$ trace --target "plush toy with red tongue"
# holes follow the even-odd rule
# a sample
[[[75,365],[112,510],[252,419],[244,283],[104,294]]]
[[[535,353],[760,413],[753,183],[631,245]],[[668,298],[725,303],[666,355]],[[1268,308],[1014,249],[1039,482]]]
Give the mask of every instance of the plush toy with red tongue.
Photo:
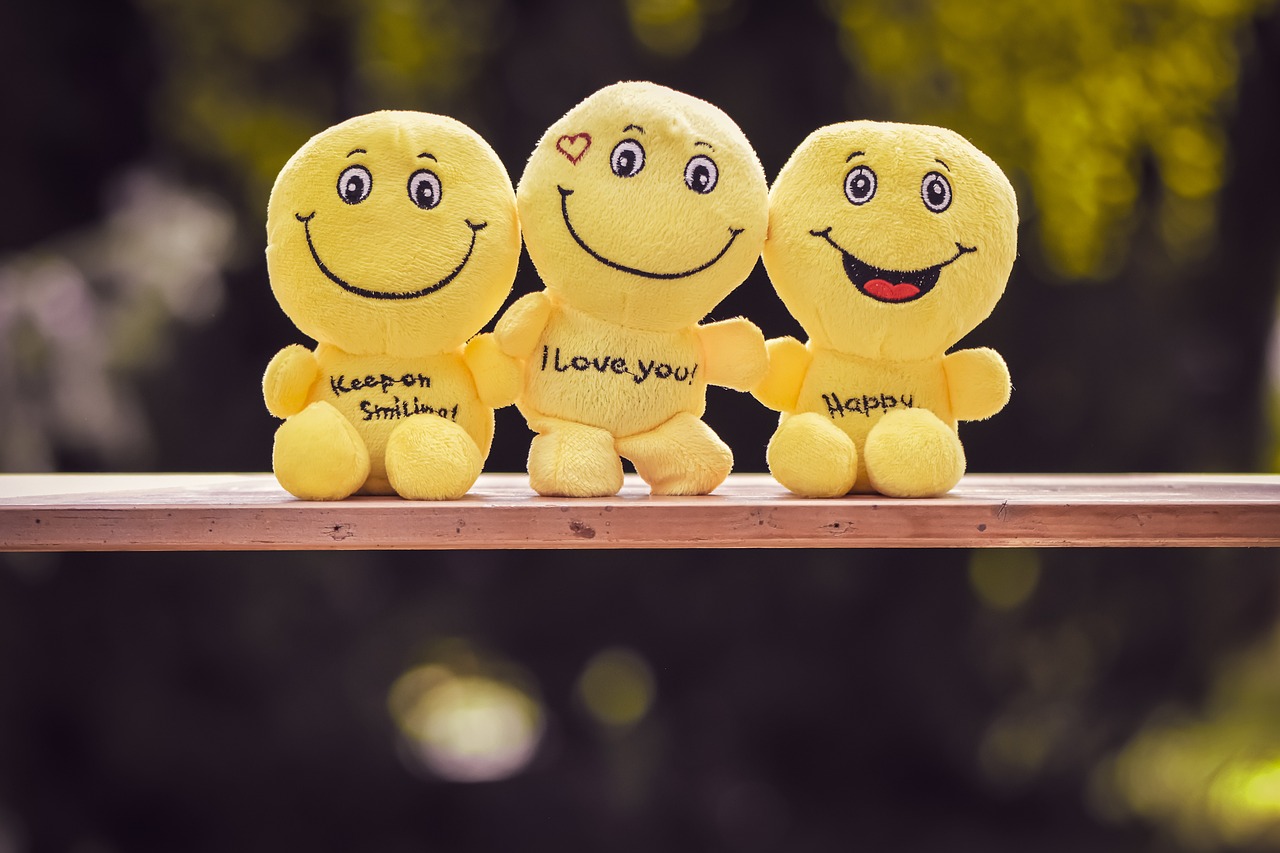
[[[789,490],[805,496],[834,496],[870,490],[901,497],[933,496],[949,491],[965,472],[965,456],[955,428],[958,421],[987,419],[1006,405],[1011,389],[1008,370],[999,354],[987,348],[946,351],[988,316],[1003,292],[1015,258],[1018,217],[1015,193],[998,165],[955,132],[937,127],[858,121],[815,130],[794,152],[770,190],[769,230],[762,259],[779,296],[809,335],[807,344],[786,337],[769,341],[770,373],[752,394],[783,416],[766,452],[771,473]]]

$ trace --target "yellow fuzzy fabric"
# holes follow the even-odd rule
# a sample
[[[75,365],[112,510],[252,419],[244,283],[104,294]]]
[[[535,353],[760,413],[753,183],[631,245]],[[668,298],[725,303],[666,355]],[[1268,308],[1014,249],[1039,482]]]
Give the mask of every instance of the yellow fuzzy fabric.
[[[503,351],[524,364],[524,387],[517,404],[536,434],[528,456],[531,486],[543,495],[582,496],[614,494],[623,482],[619,455],[629,459],[656,494],[703,494],[720,484],[732,468],[732,452],[701,420],[708,383],[747,391],[763,377],[768,363],[762,333],[743,318],[699,326],[698,321],[746,278],[759,256],[767,225],[767,187],[758,158],[740,129],[718,108],[685,94],[649,83],[631,82],[608,86],[582,101],[548,129],[532,153],[516,192],[526,246],[546,288],[515,303],[494,332]]]
[[[789,338],[770,341],[770,372],[752,393],[783,416],[766,453],[772,474],[793,492],[809,496],[838,496],[853,490],[875,490],[891,496],[933,496],[950,490],[965,472],[965,457],[955,429],[958,421],[989,418],[1007,403],[1012,386],[1002,358],[990,348],[945,352],[989,315],[1005,288],[1016,255],[1017,203],[1009,181],[993,161],[953,131],[934,127],[861,121],[822,127],[802,142],[785,165],[770,192],[769,237],[763,249],[763,263],[780,297],[810,336],[806,345]]]
[[[471,339],[499,308],[512,286],[521,245],[515,199],[509,176],[491,147],[466,125],[447,117],[417,112],[383,111],[351,119],[315,135],[285,165],[274,185],[268,207],[266,253],[271,286],[282,308],[299,329],[319,343],[313,351],[297,344],[284,348],[269,364],[262,384],[268,411],[285,420],[276,434],[272,466],[281,485],[300,499],[335,500],[359,492],[423,499],[460,498],[477,479],[493,438],[493,408],[513,403],[520,377],[488,336]]]

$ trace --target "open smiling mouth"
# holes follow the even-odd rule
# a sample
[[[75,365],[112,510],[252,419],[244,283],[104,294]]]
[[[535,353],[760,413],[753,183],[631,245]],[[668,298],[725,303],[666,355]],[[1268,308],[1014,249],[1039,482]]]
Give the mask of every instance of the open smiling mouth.
[[[824,239],[842,253],[844,269],[848,278],[860,292],[877,301],[889,303],[902,303],[912,301],[925,295],[936,285],[942,269],[966,254],[978,251],[975,247],[968,247],[956,242],[956,254],[946,261],[920,270],[904,271],[889,270],[875,267],[862,261],[835,242],[830,235],[832,228],[820,230],[810,230],[810,235]]]
[[[697,267],[685,271],[672,273],[656,273],[627,266],[613,261],[601,255],[590,247],[578,234],[571,223],[567,208],[567,198],[575,192],[557,185],[561,198],[561,206],[563,219],[570,234],[580,247],[596,260],[607,266],[630,274],[653,279],[669,280],[690,276],[709,268],[724,256],[744,229],[729,227],[730,236],[727,243],[713,258]]]
[[[421,289],[407,292],[390,292],[371,290],[350,284],[332,272],[321,259],[312,240],[308,225],[317,213],[313,212],[305,217],[300,214],[295,214],[295,218],[304,225],[307,244],[316,265],[325,276],[348,292],[362,297],[374,299],[399,300],[415,299],[435,292],[446,286],[458,276],[469,260],[474,249],[476,240],[476,234],[487,226],[487,222],[474,224],[468,219],[464,220],[471,232],[470,244],[463,258],[453,270],[442,279]]]

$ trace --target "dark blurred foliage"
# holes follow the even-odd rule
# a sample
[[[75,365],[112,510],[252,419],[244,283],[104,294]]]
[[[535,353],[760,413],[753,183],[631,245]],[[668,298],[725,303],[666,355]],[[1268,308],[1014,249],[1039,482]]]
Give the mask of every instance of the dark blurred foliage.
[[[753,552],[10,555],[0,563],[0,851],[313,850],[1174,850],[1280,848],[1280,648],[1276,647],[1277,557],[1267,551]],[[1007,411],[963,433],[972,471],[1251,471],[1272,467],[1266,358],[1280,256],[1273,162],[1280,145],[1280,18],[1269,4],[1234,0],[812,2],[321,0],[139,0],[66,9],[27,1],[0,9],[0,84],[15,203],[0,208],[0,470],[265,470],[274,428],[257,386],[269,356],[300,336],[272,301],[262,260],[264,206],[274,173],[308,136],[347,116],[386,106],[448,112],[492,142],[515,178],[540,131],[576,101],[615,79],[652,79],[718,103],[744,127],[771,177],[809,130],[854,116],[949,123],[997,157],[1020,189],[1023,252],[1004,300],[967,343],[996,346],[1011,364],[1017,390]],[[529,764],[501,781],[459,783],[415,752],[406,715],[430,709],[431,678],[448,687],[505,684],[542,738]],[[712,389],[707,419],[737,452],[739,470],[760,470],[774,419],[748,396]],[[746,314],[772,335],[798,333],[759,268],[713,315]],[[530,434],[512,409],[501,412],[490,470],[521,470]],[[584,700],[593,671],[617,708]],[[540,286],[526,261],[512,298]]]

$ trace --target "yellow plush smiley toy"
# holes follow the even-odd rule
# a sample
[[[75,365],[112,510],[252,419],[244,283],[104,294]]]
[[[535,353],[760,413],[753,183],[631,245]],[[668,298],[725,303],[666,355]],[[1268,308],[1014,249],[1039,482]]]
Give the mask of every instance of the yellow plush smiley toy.
[[[526,247],[546,287],[511,306],[494,331],[504,353],[525,363],[523,393],[516,403],[535,432],[528,459],[531,486],[542,495],[595,496],[616,494],[624,481],[620,456],[629,459],[655,494],[705,494],[721,483],[732,468],[732,452],[701,419],[708,383],[747,391],[763,377],[768,363],[762,333],[742,318],[699,326],[698,321],[747,277],[759,255],[767,227],[767,189],[762,167],[742,131],[717,107],[688,95],[650,83],[628,82],[605,87],[580,103],[547,130],[531,156],[516,192]]]
[[[271,286],[282,308],[299,329],[319,342],[314,351],[295,344],[278,353],[267,368],[263,385],[268,410],[285,420],[276,433],[272,466],[283,488],[303,499],[340,499],[357,492],[421,499],[460,498],[477,479],[493,436],[493,409],[513,402],[520,380],[489,335],[469,340],[496,312],[511,289],[520,250],[518,222],[511,180],[493,150],[474,131],[454,119],[424,113],[385,111],[354,118],[316,135],[291,158],[278,177],[269,200],[267,260]]]
[[[810,337],[807,345],[788,337],[769,341],[770,374],[753,393],[763,404],[784,414],[766,452],[770,470],[782,485],[804,496],[839,496],[854,490],[904,497],[938,496],[958,484],[967,464],[956,430],[957,421],[986,419],[1007,403],[1012,385],[1003,359],[989,348],[946,351],[990,314],[1005,287],[1016,255],[1017,207],[1013,189],[998,165],[959,135],[942,128],[861,121],[822,127],[802,142],[782,170],[770,194],[770,234],[762,260],[780,297]]]

